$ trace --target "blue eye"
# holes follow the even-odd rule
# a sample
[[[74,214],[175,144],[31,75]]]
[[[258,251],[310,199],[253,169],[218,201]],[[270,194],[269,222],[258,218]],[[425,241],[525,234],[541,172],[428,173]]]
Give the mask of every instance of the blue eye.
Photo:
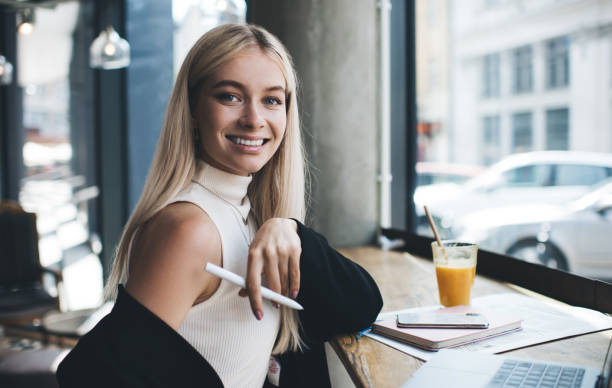
[[[239,98],[234,95],[229,93],[221,93],[216,96],[218,100],[228,102],[237,102]]]
[[[264,100],[265,103],[271,105],[282,105],[283,103],[284,102],[280,99],[276,97],[266,97]]]

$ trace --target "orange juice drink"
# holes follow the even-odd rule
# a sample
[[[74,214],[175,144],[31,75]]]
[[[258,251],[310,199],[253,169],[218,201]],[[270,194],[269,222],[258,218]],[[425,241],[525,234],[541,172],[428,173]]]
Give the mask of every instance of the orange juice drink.
[[[477,249],[477,245],[473,244],[449,241],[444,241],[442,247],[438,246],[436,242],[432,243],[432,248],[440,301],[442,305],[448,307],[460,305],[469,305],[471,290],[475,276]]]

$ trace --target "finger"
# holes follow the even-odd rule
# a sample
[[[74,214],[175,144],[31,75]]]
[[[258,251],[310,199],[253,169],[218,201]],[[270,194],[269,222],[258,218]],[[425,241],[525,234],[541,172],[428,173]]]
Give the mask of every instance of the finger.
[[[285,296],[289,296],[289,288],[290,284],[289,273],[289,263],[290,259],[289,254],[281,251],[278,264],[278,270],[280,279],[281,287],[281,294]]]
[[[264,272],[266,277],[267,283],[267,287],[273,291],[279,293],[281,292],[281,283],[279,274],[278,261],[278,254],[272,249],[264,249],[265,259]]]
[[[250,250],[249,253],[247,271],[246,283],[251,309],[257,320],[263,319],[263,307],[260,288],[261,286],[261,276],[263,261],[263,259],[259,250]]]
[[[297,297],[300,287],[300,264],[301,248],[297,247],[296,249],[292,250],[291,254],[289,258],[288,266],[289,276],[289,296],[294,299]]]

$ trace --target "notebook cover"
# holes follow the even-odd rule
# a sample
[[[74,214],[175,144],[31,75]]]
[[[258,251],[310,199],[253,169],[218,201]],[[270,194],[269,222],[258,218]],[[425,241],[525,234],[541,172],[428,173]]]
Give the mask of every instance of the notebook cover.
[[[521,319],[467,306],[458,306],[449,308],[442,308],[439,312],[473,312],[483,314],[489,321],[489,327],[485,329],[458,329],[436,328],[398,328],[396,324],[396,318],[385,320],[375,322],[372,326],[373,332],[402,342],[429,350],[438,350],[444,348],[462,345],[468,343],[477,341],[515,331],[521,328]]]

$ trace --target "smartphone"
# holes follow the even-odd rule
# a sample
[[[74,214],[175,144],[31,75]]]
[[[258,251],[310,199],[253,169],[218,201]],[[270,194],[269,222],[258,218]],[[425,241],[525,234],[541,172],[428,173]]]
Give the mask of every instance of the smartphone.
[[[404,328],[488,328],[489,324],[488,320],[484,315],[477,313],[452,313],[429,311],[424,312],[408,313],[402,313],[397,315],[397,327]]]

